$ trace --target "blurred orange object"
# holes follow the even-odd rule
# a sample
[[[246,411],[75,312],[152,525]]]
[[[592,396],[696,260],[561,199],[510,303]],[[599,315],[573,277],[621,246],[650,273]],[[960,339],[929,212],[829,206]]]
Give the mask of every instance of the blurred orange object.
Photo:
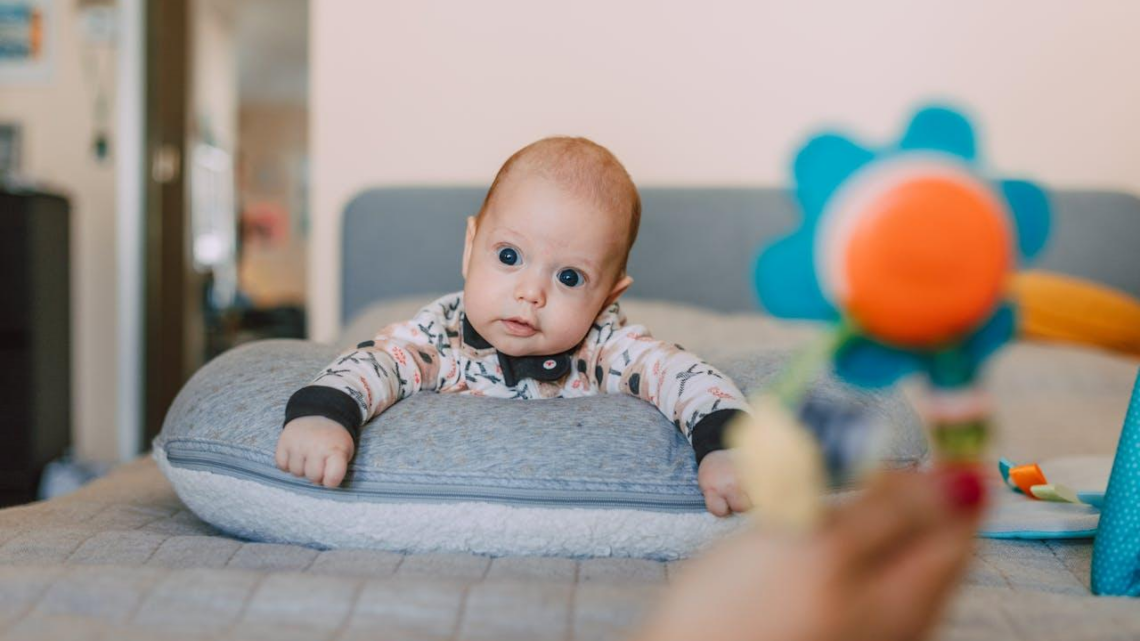
[[[1077,343],[1095,346],[1135,356],[1140,356],[1140,301],[1120,291],[1078,278],[1040,271],[1028,271],[1016,275],[1012,280],[1013,295],[1019,306],[1019,334],[1025,338]]]
[[[1039,466],[1036,463],[1016,466],[1009,470],[1009,480],[1028,497],[1032,498],[1036,498],[1030,489],[1034,486],[1039,485],[1043,485],[1047,483],[1045,476]]]
[[[1005,213],[989,193],[966,181],[947,176],[928,175],[910,179],[890,188],[869,203],[870,214],[860,218],[851,231],[843,256],[847,274],[843,302],[856,322],[873,334],[904,347],[930,347],[950,340],[983,323],[993,311],[1006,290],[1012,261],[1012,240]]]

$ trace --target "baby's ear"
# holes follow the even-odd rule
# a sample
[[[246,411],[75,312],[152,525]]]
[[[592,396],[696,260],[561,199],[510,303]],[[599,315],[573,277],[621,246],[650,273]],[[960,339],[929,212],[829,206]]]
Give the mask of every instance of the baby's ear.
[[[608,296],[603,307],[603,309],[607,308],[615,302],[629,287],[633,283],[633,279],[627,275],[623,275],[615,284]]]
[[[469,262],[477,229],[477,223],[474,215],[467,218],[465,242],[462,260],[461,273],[464,279],[467,278]]]

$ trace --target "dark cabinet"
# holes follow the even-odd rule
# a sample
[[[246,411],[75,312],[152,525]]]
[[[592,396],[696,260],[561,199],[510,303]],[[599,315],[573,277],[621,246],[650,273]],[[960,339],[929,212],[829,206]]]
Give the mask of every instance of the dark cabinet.
[[[71,424],[70,302],[69,261],[70,253],[68,200],[56,195],[27,191],[7,191],[0,187],[0,506],[32,501],[45,463],[63,454],[70,444]]]

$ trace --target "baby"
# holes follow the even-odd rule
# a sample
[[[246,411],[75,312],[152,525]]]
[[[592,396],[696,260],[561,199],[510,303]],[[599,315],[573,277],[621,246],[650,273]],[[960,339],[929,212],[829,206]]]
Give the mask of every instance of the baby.
[[[626,273],[626,261],[639,229],[640,197],[626,170],[608,150],[584,138],[557,137],[540,140],[516,152],[500,169],[477,215],[468,219],[462,262],[464,290],[432,302],[409,321],[391,325],[333,362],[309,385],[295,392],[287,403],[285,425],[275,454],[278,468],[331,488],[342,482],[361,426],[397,401],[421,390],[506,398],[535,399],[625,392],[653,404],[679,428],[695,449],[698,477],[708,510],[719,517],[751,507],[721,437],[728,421],[748,407],[741,392],[720,372],[678,346],[655,340],[644,326],[628,325],[616,302],[633,281]]]

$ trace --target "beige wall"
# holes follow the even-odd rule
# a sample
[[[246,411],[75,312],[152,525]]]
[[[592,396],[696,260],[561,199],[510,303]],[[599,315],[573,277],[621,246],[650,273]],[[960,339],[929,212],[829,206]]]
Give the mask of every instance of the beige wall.
[[[1104,186],[1140,191],[1140,90],[1137,80],[1139,3],[1056,0],[929,2],[870,0],[859,2],[673,2],[584,0],[570,5],[509,0],[468,3],[377,3],[365,0],[311,3],[312,231],[309,293],[310,333],[322,341],[334,337],[339,319],[339,215],[346,202],[363,187],[405,183],[487,183],[512,150],[538,137],[558,133],[585,134],[614,149],[640,184],[784,184],[789,154],[806,133],[823,122],[853,128],[873,143],[892,136],[917,100],[948,96],[971,108],[984,124],[986,157],[997,170],[1028,174],[1057,185]]]
[[[23,85],[0,85],[0,121],[20,123],[24,132],[24,169],[28,175],[68,194],[71,203],[72,371],[73,442],[80,457],[109,461],[117,459],[116,420],[117,321],[115,176],[113,160],[98,162],[92,154],[94,101],[94,87],[84,75],[80,56],[84,54],[74,0],[54,2],[57,36],[52,72],[47,82]],[[113,106],[116,58],[104,49],[101,71],[111,83],[106,89]],[[112,154],[116,139],[112,135]]]

